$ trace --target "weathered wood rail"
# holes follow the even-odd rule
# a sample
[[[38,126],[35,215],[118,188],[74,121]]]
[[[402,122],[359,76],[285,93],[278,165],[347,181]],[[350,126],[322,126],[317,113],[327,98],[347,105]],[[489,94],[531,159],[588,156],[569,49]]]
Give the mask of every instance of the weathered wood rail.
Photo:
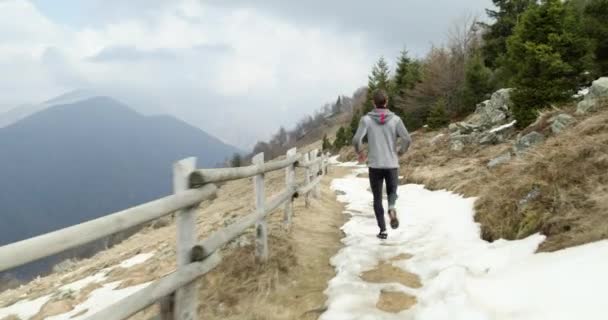
[[[177,271],[155,281],[141,290],[98,312],[87,317],[88,320],[120,320],[125,319],[156,303],[160,304],[161,314],[154,318],[164,320],[174,319],[185,320],[198,319],[199,298],[195,283],[197,279],[210,271],[221,263],[220,248],[238,237],[251,227],[255,226],[255,254],[257,262],[264,263],[269,257],[267,216],[284,204],[283,222],[286,228],[292,223],[293,199],[302,195],[308,207],[310,196],[318,197],[321,178],[327,171],[328,159],[326,155],[319,156],[318,149],[299,155],[294,148],[287,152],[285,159],[264,163],[264,154],[260,153],[254,157],[250,166],[234,168],[206,169],[196,169],[196,158],[188,158],[174,163],[173,174],[174,194],[169,196],[83,223],[0,247],[0,272],[20,266],[152,221],[175,212],[177,229]],[[212,183],[248,178],[253,176],[255,197],[255,210],[222,229],[217,230],[200,242],[196,233],[196,211],[201,202],[215,198],[218,188]],[[264,191],[264,174],[285,168],[286,186],[284,191],[267,200]],[[305,168],[304,183],[296,183],[295,168]]]

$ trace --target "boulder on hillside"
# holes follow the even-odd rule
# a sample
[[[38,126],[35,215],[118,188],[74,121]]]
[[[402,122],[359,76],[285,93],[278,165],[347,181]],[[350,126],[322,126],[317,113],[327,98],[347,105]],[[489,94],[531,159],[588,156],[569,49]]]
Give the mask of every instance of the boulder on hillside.
[[[549,123],[551,123],[551,129],[553,133],[554,134],[558,134],[575,121],[574,117],[571,116],[567,114],[560,114],[556,116],[555,116],[550,119],[549,118]]]
[[[544,135],[538,132],[534,131],[532,131],[517,140],[514,145],[514,151],[516,154],[520,154],[529,148],[537,144],[542,143],[545,139]]]
[[[500,124],[504,124],[510,117],[509,109],[510,101],[510,96],[512,89],[507,88],[505,89],[501,89],[493,93],[490,99],[478,104],[474,113],[466,119],[466,123],[472,126],[487,129]]]
[[[516,121],[509,122],[510,123],[493,128],[480,134],[477,143],[482,144],[480,145],[495,144],[502,143],[513,135],[515,131],[515,127]]]
[[[591,86],[588,93],[583,100],[578,103],[576,114],[582,114],[595,111],[601,106],[601,100],[608,100],[608,77],[603,77],[594,81]]]
[[[475,112],[464,121],[451,124],[449,128],[452,150],[456,151],[461,150],[464,145],[473,143],[482,144],[494,144],[501,143],[512,135],[514,131],[514,122],[505,124],[511,117],[509,110],[511,89],[500,89],[492,94],[491,99],[484,101],[478,105]]]

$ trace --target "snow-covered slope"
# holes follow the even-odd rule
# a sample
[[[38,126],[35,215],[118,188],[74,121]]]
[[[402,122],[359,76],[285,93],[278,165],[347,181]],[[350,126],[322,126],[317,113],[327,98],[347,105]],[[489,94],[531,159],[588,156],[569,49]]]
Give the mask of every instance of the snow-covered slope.
[[[332,187],[340,194],[338,199],[346,204],[346,212],[352,217],[342,228],[346,235],[343,241],[345,246],[331,261],[338,274],[330,282],[326,293],[329,297],[327,310],[320,318],[324,320],[355,319],[480,320],[511,320],[606,319],[605,300],[602,289],[608,286],[608,240],[551,253],[534,254],[544,237],[537,234],[518,241],[497,241],[490,243],[480,239],[480,228],[473,220],[473,198],[465,198],[447,191],[430,191],[419,185],[400,186],[397,206],[401,221],[401,228],[389,231],[389,240],[381,241],[375,237],[378,231],[373,214],[368,179],[357,178],[357,174],[366,172],[366,169],[356,169],[352,175],[334,181]],[[361,274],[386,262],[419,276],[423,287],[415,289],[396,282],[370,283],[363,280]],[[376,307],[382,291],[401,292],[415,297],[418,303],[411,308],[397,313],[383,312]],[[393,260],[403,254],[413,255],[411,259]]]

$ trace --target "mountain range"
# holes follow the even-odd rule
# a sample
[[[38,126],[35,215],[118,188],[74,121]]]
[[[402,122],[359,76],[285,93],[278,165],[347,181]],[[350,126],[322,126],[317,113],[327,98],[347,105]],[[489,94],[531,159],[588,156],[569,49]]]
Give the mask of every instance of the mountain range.
[[[112,98],[97,96],[69,103],[51,105],[52,100],[32,114],[0,129],[0,245],[6,244],[79,223],[158,198],[172,192],[172,164],[177,160],[191,156],[198,157],[198,167],[212,167],[228,158],[232,154],[242,152],[237,148],[229,145],[197,128],[171,116],[144,116]],[[18,269],[18,275],[25,277],[47,271],[55,259]],[[61,103],[64,99],[54,101]]]

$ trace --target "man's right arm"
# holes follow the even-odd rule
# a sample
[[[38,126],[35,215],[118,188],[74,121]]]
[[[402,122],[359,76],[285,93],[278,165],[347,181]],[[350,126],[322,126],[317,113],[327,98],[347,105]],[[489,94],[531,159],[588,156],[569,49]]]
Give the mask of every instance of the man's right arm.
[[[354,136],[353,135],[352,143],[354,147],[357,154],[359,154],[360,153],[362,148],[361,147],[363,137],[366,135],[367,131],[367,125],[365,121],[365,116],[362,116],[360,120],[358,128]]]
[[[409,148],[411,144],[411,138],[401,118],[400,120],[400,117],[397,126],[397,134],[401,139],[401,147],[399,150],[399,155],[401,155],[405,153]]]

